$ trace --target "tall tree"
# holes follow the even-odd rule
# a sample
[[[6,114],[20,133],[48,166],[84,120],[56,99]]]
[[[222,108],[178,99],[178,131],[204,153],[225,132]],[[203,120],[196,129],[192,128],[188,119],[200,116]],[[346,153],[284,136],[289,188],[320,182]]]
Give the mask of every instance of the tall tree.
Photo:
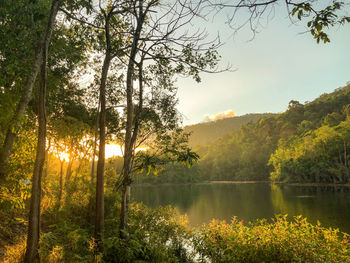
[[[40,260],[38,252],[38,247],[40,232],[40,217],[41,195],[41,180],[45,161],[46,131],[46,102],[45,104],[46,96],[46,82],[47,74],[46,72],[49,42],[60,2],[59,0],[53,0],[47,25],[45,32],[45,36],[43,41],[39,57],[41,58],[41,72],[39,96],[39,103],[38,107],[39,119],[39,126],[37,150],[32,181],[32,190],[30,208],[28,229],[27,244],[24,262],[28,263],[31,262],[39,262]],[[21,108],[22,113],[23,115],[25,107],[28,103],[31,96],[31,91],[28,91],[33,88],[28,85],[28,89],[25,98],[25,102]],[[32,75],[34,81],[36,76]]]
[[[194,33],[190,34],[184,30],[198,14],[202,3],[188,0],[180,1],[180,0],[169,3],[157,0],[145,2],[141,0],[130,1],[131,7],[128,14],[131,22],[128,30],[132,40],[131,48],[127,50],[128,61],[126,72],[125,88],[126,92],[126,121],[124,143],[124,163],[122,173],[122,189],[120,234],[123,238],[123,233],[126,229],[128,220],[128,211],[130,196],[131,175],[134,162],[136,143],[139,138],[140,125],[145,111],[152,112],[152,107],[144,109],[146,87],[151,90],[150,95],[153,99],[148,99],[154,102],[159,95],[159,102],[170,107],[173,102],[169,99],[174,97],[166,97],[162,101],[162,95],[168,91],[173,93],[175,89],[173,85],[173,77],[177,74],[193,76],[196,81],[200,81],[199,72],[203,71],[212,72],[217,71],[216,65],[218,58],[216,51],[219,43],[214,41],[207,44],[202,43],[206,36],[200,29]],[[152,82],[144,73],[148,71],[154,73],[153,77],[156,81]],[[134,92],[134,84],[137,80],[139,87],[138,91]],[[168,116],[159,116],[159,124]],[[154,92],[157,85],[159,93]],[[167,133],[167,129],[163,129],[163,133]],[[147,60],[147,68],[145,65]]]
[[[48,46],[50,42],[51,35],[56,18],[57,13],[59,5],[61,1],[59,0],[52,0],[51,8],[50,12],[45,29],[44,33],[42,35],[42,39],[38,41],[37,46],[33,60],[31,68],[27,76],[21,95],[20,101],[18,102],[16,110],[8,127],[1,151],[0,152],[0,180],[3,180],[5,178],[8,162],[16,136],[17,131],[21,124],[22,119],[29,102],[31,100],[32,96],[33,87],[43,60],[43,54]]]

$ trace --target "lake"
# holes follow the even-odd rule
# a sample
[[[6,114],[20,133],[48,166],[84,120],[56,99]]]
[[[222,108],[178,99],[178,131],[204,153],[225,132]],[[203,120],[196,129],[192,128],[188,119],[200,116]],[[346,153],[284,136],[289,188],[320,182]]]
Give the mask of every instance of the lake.
[[[170,205],[176,208],[179,212],[188,216],[190,225],[197,226],[208,222],[213,218],[229,220],[235,215],[241,220],[248,221],[252,221],[256,219],[271,218],[278,214],[287,214],[290,216],[302,215],[308,218],[309,222],[316,223],[318,219],[324,227],[335,227],[344,232],[350,233],[350,188],[338,186],[310,186],[278,185],[266,183],[212,183],[208,184],[176,185],[140,186],[132,187],[131,194],[134,201],[141,202],[150,207],[154,207]]]

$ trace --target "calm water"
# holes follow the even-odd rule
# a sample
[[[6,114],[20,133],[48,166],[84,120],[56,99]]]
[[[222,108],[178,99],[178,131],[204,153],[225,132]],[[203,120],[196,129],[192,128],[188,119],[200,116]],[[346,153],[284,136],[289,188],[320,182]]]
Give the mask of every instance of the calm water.
[[[308,218],[311,222],[316,223],[318,219],[323,226],[329,226],[336,227],[345,232],[350,233],[350,187],[328,187],[280,185],[273,185],[266,183],[240,183],[234,184],[229,183],[225,184],[207,184],[185,185],[140,186],[132,187],[132,199],[152,207],[164,206],[169,204],[177,208],[180,213],[187,214],[191,225],[196,226],[209,221],[213,218],[230,220],[234,216],[246,221],[251,221],[260,218],[272,218],[275,214],[302,215]]]

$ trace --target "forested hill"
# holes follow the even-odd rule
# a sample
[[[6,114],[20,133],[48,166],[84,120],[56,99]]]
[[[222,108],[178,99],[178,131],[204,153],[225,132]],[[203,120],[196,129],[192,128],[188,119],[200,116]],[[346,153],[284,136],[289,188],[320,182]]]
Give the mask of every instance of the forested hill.
[[[178,166],[167,167],[158,178],[152,180],[160,182],[188,182],[208,180],[268,180],[288,182],[313,183],[333,183],[346,184],[350,183],[350,85],[337,89],[331,93],[322,95],[313,101],[304,104],[291,100],[285,113],[263,116],[257,121],[244,124],[238,129],[233,129],[213,142],[196,146],[196,150],[201,158],[198,164],[189,169]],[[219,122],[195,125],[194,136],[196,142],[205,141],[204,134],[209,134],[208,131],[195,133],[200,127],[213,126],[221,130],[216,126]],[[213,133],[212,137],[219,136]]]
[[[241,126],[250,122],[255,122],[263,117],[270,117],[274,115],[271,113],[264,113],[262,114],[256,113],[252,114],[247,114],[245,115],[232,117],[214,121],[205,122],[187,126],[183,129],[187,133],[192,133],[189,139],[189,143],[191,147],[197,146],[198,145],[202,145],[213,142],[222,136],[230,132],[234,129],[238,130]]]
[[[349,164],[350,152],[350,85],[340,88],[329,94],[323,94],[314,101],[303,104],[293,100],[289,103],[288,110],[281,114],[268,118],[263,118],[254,124],[250,123],[241,127],[240,131],[235,131],[211,144],[202,155],[200,166],[201,171],[206,179],[227,180],[268,180],[296,182],[341,183],[350,183],[350,168]]]

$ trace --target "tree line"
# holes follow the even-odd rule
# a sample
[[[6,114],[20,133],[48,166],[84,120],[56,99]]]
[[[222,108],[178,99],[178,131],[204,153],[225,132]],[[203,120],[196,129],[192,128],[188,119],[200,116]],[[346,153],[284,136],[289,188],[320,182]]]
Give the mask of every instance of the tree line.
[[[159,177],[143,177],[137,182],[166,183],[172,182],[179,183],[187,183],[212,180],[249,180],[308,183],[330,183],[345,184],[349,183],[349,114],[350,86],[348,85],[329,94],[323,94],[314,101],[303,104],[293,100],[289,103],[287,111],[283,113],[260,118],[257,122],[252,121],[226,134],[213,142],[200,144],[194,148],[200,157],[200,161],[191,168],[182,167],[177,164],[171,164],[161,172]],[[196,137],[198,133],[194,132],[191,136]],[[215,126],[217,122],[212,122],[211,126]],[[197,127],[207,128],[203,124]]]

